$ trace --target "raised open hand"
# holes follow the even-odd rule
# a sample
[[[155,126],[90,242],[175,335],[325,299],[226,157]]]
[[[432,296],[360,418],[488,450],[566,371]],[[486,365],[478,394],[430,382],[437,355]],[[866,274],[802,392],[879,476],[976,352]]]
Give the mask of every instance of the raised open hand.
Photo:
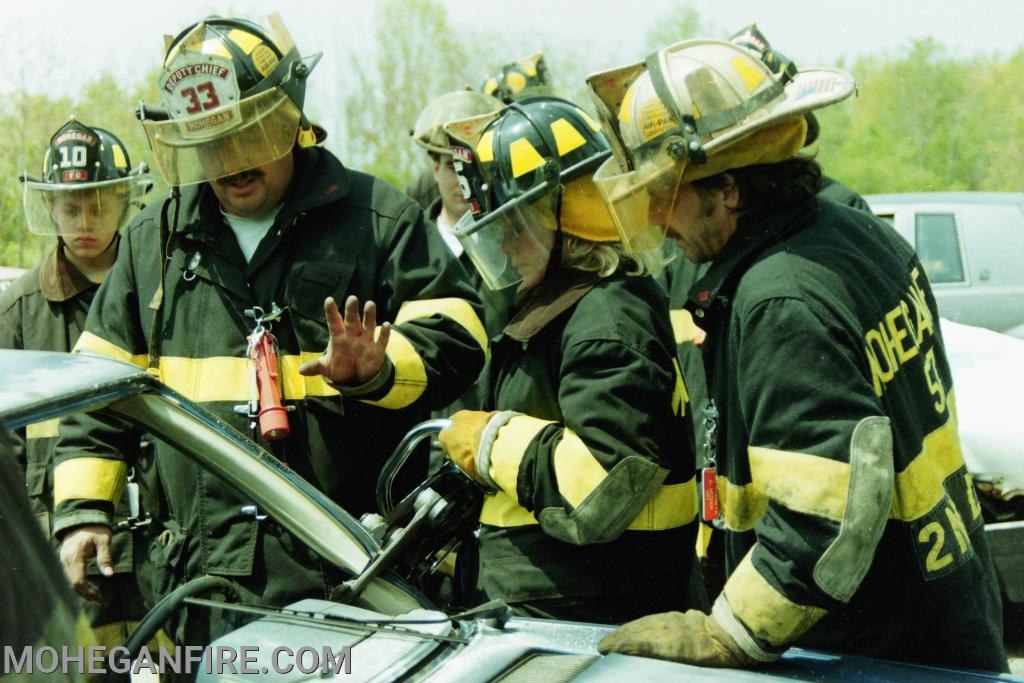
[[[323,375],[334,383],[344,385],[361,385],[372,379],[384,364],[386,349],[390,335],[390,323],[384,322],[377,333],[376,307],[373,301],[367,301],[361,320],[359,314],[359,303],[357,297],[349,295],[346,300],[343,318],[334,299],[329,296],[323,304],[330,338],[326,350],[319,359],[304,362],[298,370],[303,375]]]

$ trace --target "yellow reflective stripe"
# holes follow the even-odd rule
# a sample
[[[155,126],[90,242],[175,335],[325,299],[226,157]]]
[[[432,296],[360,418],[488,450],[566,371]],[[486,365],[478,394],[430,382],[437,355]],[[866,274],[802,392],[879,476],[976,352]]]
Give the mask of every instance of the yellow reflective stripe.
[[[395,376],[392,388],[383,398],[376,400],[360,400],[364,403],[390,409],[399,409],[410,405],[422,395],[427,385],[427,377],[425,367],[420,356],[409,340],[396,329],[392,329],[386,352],[395,369]]]
[[[247,402],[251,397],[250,375],[252,366],[250,359],[242,357],[228,357],[190,358],[167,356],[160,359],[160,379],[169,387],[191,400],[199,403],[217,401]],[[303,362],[319,358],[321,353],[305,352],[300,355],[280,356],[279,360],[284,400],[300,400],[308,396],[333,396],[340,393],[330,386],[322,376],[306,377],[299,374],[298,369]]]
[[[86,352],[95,354],[136,365],[142,368],[146,368],[148,361],[148,356],[144,354],[133,355],[128,351],[90,332],[83,332],[73,348],[73,353]]]
[[[298,355],[281,356],[279,360],[283,385],[283,398],[299,400],[309,396],[320,397],[335,396],[340,393],[328,384],[327,379],[320,375],[306,377],[298,373],[298,368],[302,363],[320,358],[323,354],[319,352],[303,352]]]
[[[727,581],[723,592],[733,613],[757,639],[775,646],[782,646],[788,644],[805,633],[826,614],[826,610],[813,606],[797,604],[789,599],[767,581],[754,567],[751,560],[752,551],[747,554]]]
[[[56,465],[54,473],[54,503],[55,507],[65,500],[85,499],[110,501],[116,505],[121,496],[125,483],[127,468],[125,463],[117,460],[93,457],[79,457],[66,460]]]
[[[661,531],[681,527],[695,520],[697,513],[695,479],[691,479],[688,483],[664,485],[655,496],[640,512],[627,530],[633,531]],[[485,497],[479,519],[482,524],[499,527],[513,527],[539,524],[534,514],[519,505],[514,494],[501,491],[496,494]]]
[[[577,434],[567,427],[563,433],[563,437],[554,450],[553,463],[558,488],[563,498],[574,508],[579,507],[587,497],[607,477],[607,472],[591,453]]]
[[[794,511],[835,520],[842,520],[846,507],[850,475],[850,464],[815,455],[753,446],[748,446],[748,455],[753,485],[767,497]]]
[[[137,629],[139,622],[135,621],[119,621],[93,627],[94,644],[105,647],[109,651],[116,647],[124,644],[128,637]],[[151,651],[155,652],[161,647],[169,649],[173,647],[173,641],[164,630],[160,629],[148,644]]]
[[[767,508],[769,498],[751,484],[742,485],[732,483],[724,476],[718,475],[716,479],[718,494],[722,516],[727,528],[734,531],[748,531],[754,528],[755,523],[764,513]]]
[[[26,426],[26,435],[28,439],[52,438],[58,436],[59,417],[48,420],[31,424]]]
[[[718,475],[718,492],[724,521],[731,531],[750,531],[766,509],[770,498],[796,511],[841,520],[845,511],[850,465],[815,456],[749,446],[750,467],[754,483],[742,485],[730,483],[725,476]],[[921,451],[902,472],[897,472],[890,518],[905,522],[915,521],[930,512],[946,495],[944,482],[964,466],[964,462],[956,422],[955,398],[951,391],[949,395],[950,413],[946,423],[923,438]]]
[[[536,418],[526,415],[516,415],[498,430],[497,437],[493,443],[490,455],[489,474],[495,483],[517,501],[517,486],[519,466],[528,446],[542,429],[553,422]]]
[[[698,335],[699,329],[694,322],[691,313],[684,309],[671,309],[669,313],[676,344],[680,344],[686,342],[692,342]]]
[[[485,496],[478,521],[484,524],[497,527],[514,527],[540,524],[532,513],[518,504],[514,491],[510,494],[504,491],[500,491],[493,495]]]
[[[402,305],[395,320],[395,325],[399,325],[412,320],[427,318],[437,315],[441,315],[449,318],[467,330],[486,353],[488,346],[488,336],[483,324],[469,303],[465,299],[451,297],[439,299],[408,301]]]
[[[672,406],[673,414],[682,417],[686,415],[686,409],[690,399],[678,360],[674,358],[672,359],[675,375],[675,381],[672,400]]]
[[[950,391],[949,398],[950,411],[946,423],[923,438],[921,451],[903,471],[897,473],[891,513],[892,518],[907,522],[917,520],[932,510],[946,494],[943,482],[963,466],[964,462],[957,427],[954,396]]]
[[[667,530],[677,528],[693,522],[697,516],[698,508],[696,494],[696,477],[686,482],[661,486],[657,493],[642,509],[627,529],[635,531]]]
[[[701,559],[706,559],[708,556],[708,550],[714,529],[711,525],[701,521],[698,525],[698,531],[695,546],[696,556]]]

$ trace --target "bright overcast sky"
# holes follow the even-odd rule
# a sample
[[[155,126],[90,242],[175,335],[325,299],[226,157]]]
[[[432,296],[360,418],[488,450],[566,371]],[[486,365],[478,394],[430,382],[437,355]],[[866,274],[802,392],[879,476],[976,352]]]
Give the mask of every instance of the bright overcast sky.
[[[70,94],[74,80],[107,71],[135,83],[162,58],[162,34],[173,34],[192,21],[211,13],[260,19],[272,11],[280,11],[302,52],[326,51],[317,75],[319,93],[311,93],[311,105],[332,101],[344,48],[361,53],[369,49],[375,0],[217,2],[213,0],[165,0],[157,3],[120,0],[4,0],[0,6],[0,54],[0,92],[19,85],[52,93]],[[723,36],[755,20],[775,46],[802,65],[833,63],[839,58],[899,49],[915,38],[932,36],[958,54],[1012,53],[1024,45],[1024,0],[845,0],[785,0],[773,3],[756,0],[696,0],[690,3]],[[677,0],[553,0],[533,1],[440,0],[448,8],[452,25],[506,30],[512,35],[524,35],[524,54],[541,47],[553,54],[562,42],[587,55],[588,70],[609,67],[644,57],[640,43],[653,22],[681,3]]]

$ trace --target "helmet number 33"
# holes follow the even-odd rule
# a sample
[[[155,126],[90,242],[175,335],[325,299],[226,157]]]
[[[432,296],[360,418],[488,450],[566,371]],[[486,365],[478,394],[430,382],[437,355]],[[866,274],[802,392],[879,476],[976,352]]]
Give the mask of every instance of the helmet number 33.
[[[218,107],[220,103],[216,90],[212,82],[207,81],[199,84],[194,87],[185,87],[180,92],[180,96],[188,101],[188,105],[184,111],[189,114],[195,114],[203,110],[209,110]]]

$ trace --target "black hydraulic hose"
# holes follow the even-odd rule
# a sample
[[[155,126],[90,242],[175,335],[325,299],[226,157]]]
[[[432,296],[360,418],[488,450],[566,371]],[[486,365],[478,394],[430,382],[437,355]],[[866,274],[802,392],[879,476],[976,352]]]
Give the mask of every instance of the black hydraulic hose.
[[[127,640],[124,646],[128,651],[126,656],[129,663],[134,661],[144,647],[156,634],[169,618],[182,604],[188,598],[210,592],[218,592],[230,598],[239,599],[239,593],[237,587],[227,579],[216,576],[203,576],[191,580],[180,586],[160,600],[143,618],[136,629]]]

